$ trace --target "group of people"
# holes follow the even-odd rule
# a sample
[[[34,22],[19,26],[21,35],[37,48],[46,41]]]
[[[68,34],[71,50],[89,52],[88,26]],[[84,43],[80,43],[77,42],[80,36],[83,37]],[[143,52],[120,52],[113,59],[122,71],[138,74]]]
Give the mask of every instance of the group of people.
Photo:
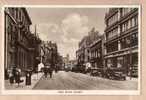
[[[53,70],[54,69],[49,66],[45,66],[43,69],[44,75],[46,79],[48,75],[49,72],[50,78],[52,78]]]
[[[15,83],[19,84],[18,85],[22,82],[24,81],[22,80],[21,79],[21,69],[14,67],[13,67],[7,71],[8,75],[8,78],[11,85]]]

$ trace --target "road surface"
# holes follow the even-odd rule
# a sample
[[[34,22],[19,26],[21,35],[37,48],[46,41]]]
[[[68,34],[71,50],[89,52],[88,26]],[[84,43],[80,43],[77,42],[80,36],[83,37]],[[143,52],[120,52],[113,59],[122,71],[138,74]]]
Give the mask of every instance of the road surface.
[[[48,75],[48,78],[46,78],[43,76],[35,86],[33,89],[36,90],[136,90],[138,85],[138,81],[136,80],[129,80],[123,81],[111,80],[99,77],[94,77],[86,74],[70,72],[60,71],[57,73],[53,73],[53,77],[51,80]]]

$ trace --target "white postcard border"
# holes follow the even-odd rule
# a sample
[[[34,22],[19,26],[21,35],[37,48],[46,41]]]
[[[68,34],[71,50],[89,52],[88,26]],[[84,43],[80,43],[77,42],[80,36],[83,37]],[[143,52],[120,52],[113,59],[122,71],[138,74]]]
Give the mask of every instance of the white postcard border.
[[[141,93],[141,80],[142,82],[141,75],[142,74],[141,71],[142,68],[141,63],[141,51],[142,53],[141,46],[141,14],[141,6],[139,5],[4,5],[1,10],[2,14],[2,40],[1,44],[3,49],[2,52],[3,56],[2,57],[2,65],[0,66],[4,66],[4,8],[7,7],[23,7],[44,8],[76,8],[108,8],[131,7],[135,7],[139,8],[138,18],[139,22],[138,31],[139,32],[138,37],[139,38],[138,49],[139,54],[138,61],[139,59],[138,68],[138,76],[139,74],[138,81],[138,89],[136,90],[5,90],[4,85],[4,67],[1,67],[2,74],[1,72],[2,79],[1,93],[3,95],[29,95],[33,94],[46,95],[140,95]]]

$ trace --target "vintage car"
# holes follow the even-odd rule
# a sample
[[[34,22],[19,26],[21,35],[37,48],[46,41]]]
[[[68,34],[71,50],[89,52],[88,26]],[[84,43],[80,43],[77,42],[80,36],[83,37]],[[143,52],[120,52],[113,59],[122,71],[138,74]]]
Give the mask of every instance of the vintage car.
[[[125,69],[123,68],[107,68],[106,71],[106,77],[110,79],[119,80],[126,80],[126,76]]]
[[[66,72],[71,71],[71,67],[66,67],[65,70]]]
[[[95,76],[104,77],[105,71],[104,73],[104,68],[91,68],[91,72],[90,75]]]

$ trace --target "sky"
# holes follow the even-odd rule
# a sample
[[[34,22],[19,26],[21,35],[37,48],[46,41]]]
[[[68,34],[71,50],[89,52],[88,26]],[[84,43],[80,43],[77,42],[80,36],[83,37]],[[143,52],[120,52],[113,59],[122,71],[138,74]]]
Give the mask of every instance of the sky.
[[[36,8],[30,7],[32,8],[26,8],[31,19],[32,23],[32,24],[30,28],[32,33],[34,32],[34,28],[36,24],[36,30],[41,40],[47,41],[51,41],[56,42],[58,47],[58,51],[60,54],[61,55],[65,57],[68,53],[71,60],[76,58],[76,53],[75,53],[78,48],[78,44],[81,39],[88,34],[89,31],[94,27],[101,34],[105,33],[104,32],[105,26],[104,20],[105,14],[107,11],[107,9],[105,8],[49,8]]]

